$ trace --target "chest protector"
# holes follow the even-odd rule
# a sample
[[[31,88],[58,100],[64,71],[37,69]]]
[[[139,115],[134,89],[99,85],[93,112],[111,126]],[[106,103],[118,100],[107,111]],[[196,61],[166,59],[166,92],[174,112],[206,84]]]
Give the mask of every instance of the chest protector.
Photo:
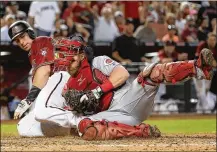
[[[80,91],[89,90],[95,89],[98,85],[99,86],[108,80],[108,76],[104,75],[100,70],[96,69],[94,69],[92,70],[87,60],[86,59],[82,61],[82,64],[80,69],[75,77],[71,77],[68,81],[67,86],[68,89],[75,89]],[[112,91],[111,91],[102,95],[102,96],[100,99],[100,104],[99,108],[96,112],[104,111],[108,109],[112,100],[114,92]]]

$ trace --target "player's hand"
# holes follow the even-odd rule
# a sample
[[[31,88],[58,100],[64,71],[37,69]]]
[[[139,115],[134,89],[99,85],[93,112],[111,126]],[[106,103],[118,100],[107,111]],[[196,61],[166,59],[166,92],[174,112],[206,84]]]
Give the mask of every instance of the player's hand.
[[[32,103],[33,102],[28,101],[25,99],[23,99],[18,105],[17,109],[15,111],[14,115],[14,119],[18,119],[21,118],[22,115],[31,107]]]
[[[103,92],[101,88],[99,87],[96,88],[90,91],[87,91],[86,94],[83,95],[80,99],[80,101],[81,103],[85,101],[90,101],[92,99],[97,100],[102,96]]]

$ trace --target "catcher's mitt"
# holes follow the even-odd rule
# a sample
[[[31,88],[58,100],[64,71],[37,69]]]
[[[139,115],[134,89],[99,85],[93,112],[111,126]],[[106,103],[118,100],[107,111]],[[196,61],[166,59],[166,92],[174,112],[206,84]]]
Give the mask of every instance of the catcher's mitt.
[[[97,99],[91,90],[84,91],[80,91],[73,89],[71,90],[69,90],[64,93],[63,96],[65,98],[66,102],[67,105],[71,107],[73,111],[77,111],[78,113],[82,113],[86,115],[88,115],[92,114],[96,112],[99,106],[99,99]]]

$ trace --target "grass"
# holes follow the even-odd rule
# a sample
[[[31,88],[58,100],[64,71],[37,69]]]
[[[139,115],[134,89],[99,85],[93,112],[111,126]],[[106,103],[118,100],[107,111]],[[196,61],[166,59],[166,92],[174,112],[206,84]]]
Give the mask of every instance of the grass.
[[[4,135],[2,136],[7,135],[18,135],[17,129],[17,125],[15,124],[1,124],[1,135]]]
[[[163,134],[164,133],[183,133],[187,134],[202,133],[216,133],[216,119],[190,119],[182,120],[184,119],[178,120],[180,119],[176,119],[172,120],[149,120],[145,122],[153,125],[157,125]]]
[[[216,119],[212,119],[214,118],[210,119],[190,119],[182,120],[184,119],[178,120],[180,119],[174,120],[149,120],[145,122],[147,123],[158,126],[162,133],[183,133],[187,134],[202,133],[216,133]],[[10,135],[18,135],[16,127],[16,124],[1,124],[1,135],[5,136]]]

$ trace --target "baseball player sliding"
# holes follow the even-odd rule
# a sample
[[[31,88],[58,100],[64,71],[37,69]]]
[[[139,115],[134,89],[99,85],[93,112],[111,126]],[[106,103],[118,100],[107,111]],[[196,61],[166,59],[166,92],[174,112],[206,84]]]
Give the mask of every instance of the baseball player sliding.
[[[175,62],[164,64],[152,64],[146,67],[131,84],[128,81],[129,73],[123,66],[106,56],[101,56],[93,58],[89,57],[90,48],[84,45],[81,39],[74,38],[70,39],[66,39],[52,40],[51,38],[43,37],[34,38],[30,35],[34,33],[31,28],[27,23],[18,21],[13,24],[9,29],[9,34],[12,40],[16,41],[19,46],[25,50],[30,52],[30,61],[34,69],[33,83],[33,87],[26,99],[24,99],[18,107],[15,113],[15,118],[20,118],[25,111],[31,106],[34,101],[35,107],[33,111],[23,118],[18,124],[18,131],[20,135],[29,137],[34,136],[44,136],[46,131],[42,129],[42,123],[50,123],[54,126],[56,125],[65,128],[77,128],[82,138],[88,140],[94,140],[117,139],[123,137],[128,137],[132,136],[141,137],[160,137],[160,132],[157,127],[142,123],[151,113],[153,106],[155,94],[157,93],[159,83],[175,83],[186,80],[192,77],[200,79],[211,79],[212,75],[212,67],[217,65],[210,50],[206,49],[202,50],[198,60],[192,61]],[[40,69],[48,67],[48,75],[42,73]],[[69,106],[71,110],[66,110],[64,106]],[[53,49],[55,52],[55,59]]]

